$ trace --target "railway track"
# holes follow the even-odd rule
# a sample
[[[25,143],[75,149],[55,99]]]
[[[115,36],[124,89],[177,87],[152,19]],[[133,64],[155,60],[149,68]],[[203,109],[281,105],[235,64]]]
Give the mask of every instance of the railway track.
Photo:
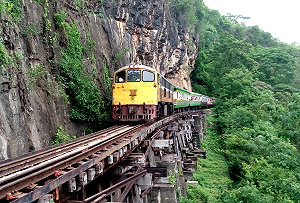
[[[81,137],[71,141],[52,147],[40,150],[32,154],[8,161],[0,162],[0,199],[5,197],[13,191],[20,190],[27,187],[31,184],[35,183],[56,173],[58,176],[61,171],[75,164],[99,151],[104,150],[111,144],[118,141],[118,140],[140,128],[140,126],[133,127],[126,125],[128,126],[115,126],[84,137]]]
[[[48,193],[83,172],[91,168],[99,168],[99,163],[103,164],[101,171],[95,172],[98,175],[111,167],[123,157],[132,152],[146,137],[160,129],[175,119],[187,115],[193,114],[193,110],[192,112],[179,113],[162,119],[156,122],[133,126],[126,125],[122,126],[114,126],[110,128],[54,146],[39,150],[29,154],[13,159],[7,160],[0,162],[0,202],[31,202]],[[103,162],[112,155],[113,162],[109,163]]]
[[[114,126],[112,127],[104,130],[90,135],[90,136],[80,138],[58,145],[55,147],[49,149],[49,148],[34,153],[25,157],[19,158],[15,160],[13,160],[9,162],[5,161],[2,165],[0,161],[0,184],[4,183],[3,182],[3,178],[1,177],[7,176],[13,173],[24,170],[30,167],[36,166],[36,165],[48,160],[52,159],[55,157],[74,151],[74,149],[78,149],[83,146],[84,146],[89,143],[91,139],[96,139],[100,136],[104,135],[107,133],[113,133],[114,131],[121,130],[127,127],[127,126]]]

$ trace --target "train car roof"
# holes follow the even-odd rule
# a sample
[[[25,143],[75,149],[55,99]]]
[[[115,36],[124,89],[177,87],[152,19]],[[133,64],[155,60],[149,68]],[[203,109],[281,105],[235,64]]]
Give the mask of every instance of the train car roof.
[[[187,90],[180,87],[174,85],[174,90],[178,90],[188,93],[192,96],[200,96],[202,98],[210,98],[208,96],[198,93],[195,92],[191,92]]]
[[[175,85],[174,86],[174,90],[179,90],[187,93],[191,93],[187,90],[182,88]]]
[[[132,64],[134,65],[129,65],[121,68],[114,72],[118,72],[123,70],[130,69],[140,68],[149,70],[155,72],[159,72],[154,69],[148,66],[142,65]]]
[[[191,95],[203,96],[203,94],[198,93],[194,92],[190,92]]]

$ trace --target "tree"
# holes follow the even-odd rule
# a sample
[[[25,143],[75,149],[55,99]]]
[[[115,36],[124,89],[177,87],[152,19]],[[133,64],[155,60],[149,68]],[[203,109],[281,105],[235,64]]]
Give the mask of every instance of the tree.
[[[272,85],[279,84],[291,84],[293,80],[295,68],[295,62],[293,57],[287,52],[281,48],[276,48],[273,47],[269,48],[257,48],[255,53],[253,55],[253,59],[258,62],[258,66],[259,72],[255,75],[257,76],[259,80],[266,82]]]

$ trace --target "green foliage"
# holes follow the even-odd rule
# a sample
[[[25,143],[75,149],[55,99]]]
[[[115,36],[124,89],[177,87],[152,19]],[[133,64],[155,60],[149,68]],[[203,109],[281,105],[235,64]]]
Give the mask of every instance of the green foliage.
[[[106,113],[105,106],[98,88],[94,81],[92,81],[87,72],[86,68],[83,64],[83,52],[87,50],[85,49],[92,46],[88,45],[88,46],[81,44],[81,38],[80,34],[77,29],[75,24],[68,25],[67,23],[63,23],[66,33],[67,42],[68,41],[66,50],[61,53],[62,55],[60,62],[61,71],[60,80],[64,83],[71,100],[72,108],[70,114],[69,113],[70,118],[85,124],[87,128],[92,130],[98,129],[103,126],[104,122],[108,120],[108,113]]]
[[[60,81],[58,81],[59,85],[58,89],[56,89],[56,92],[55,90],[54,95],[62,97],[66,104],[70,104],[69,98],[69,94],[68,96],[65,90],[66,89],[66,85],[65,85]]]
[[[130,50],[124,47],[122,47],[120,51],[114,55],[113,59],[113,63],[119,63],[119,60],[126,55],[126,53]]]
[[[76,8],[76,9],[81,10],[83,10],[85,5],[85,1],[83,0],[75,0],[74,3],[74,4]]]
[[[3,42],[3,40],[0,36],[0,73],[4,74],[2,73],[6,72],[6,73],[10,72],[12,68],[18,68],[15,60],[22,59],[22,55],[21,57],[20,53],[16,52],[13,53],[13,56],[10,55],[7,50]]]
[[[29,81],[28,85],[29,89],[33,89],[36,85],[37,80],[45,76],[47,72],[44,69],[44,64],[42,63],[38,64],[37,66],[33,67],[29,67],[28,69]]]
[[[196,13],[195,6],[192,4],[197,2],[193,1],[192,3],[191,1],[183,0],[178,0],[175,5],[175,12],[180,13],[184,13],[185,20],[187,24],[190,29],[190,31],[194,31],[195,27],[198,23],[199,22],[198,17],[195,13]]]
[[[63,28],[63,23],[65,22],[67,13],[63,11],[59,12],[61,13],[55,13],[54,16],[54,22],[56,27],[59,28]]]
[[[4,1],[0,3],[0,13],[2,18],[4,15],[4,14],[8,14],[11,13],[12,9],[13,9],[14,5],[12,2],[7,0],[8,1]]]
[[[289,53],[294,57],[296,66],[297,67],[294,73],[295,73],[294,79],[292,83],[292,86],[298,89],[299,91],[300,87],[300,67],[299,69],[300,65],[300,46],[292,46],[294,47],[289,47],[290,52]]]
[[[292,80],[293,80],[295,67],[295,62],[293,58],[289,53],[284,50],[280,48],[264,48],[266,49],[261,49],[256,51],[256,53],[253,57],[259,62],[259,69],[260,71],[258,75],[258,79],[266,82],[272,85],[279,84],[291,84]]]
[[[3,16],[4,14],[9,16],[11,21],[14,22],[20,22],[21,20],[21,10],[22,12],[21,4],[19,0],[4,0],[0,2],[0,15]]]
[[[237,39],[243,39],[252,44],[253,46],[258,47],[258,46],[265,47],[269,47],[278,46],[279,44],[279,42],[275,39],[273,38],[271,34],[262,30],[257,26],[253,26],[247,27],[243,25],[237,25],[232,29],[234,29],[233,34]]]
[[[24,37],[26,38],[37,35],[38,33],[38,32],[35,27],[37,25],[33,24],[31,24],[27,26],[24,26],[22,32],[21,32]]]
[[[104,14],[102,13],[97,13],[96,15],[100,18],[104,18]]]
[[[58,47],[57,40],[57,33],[52,32],[52,27],[53,27],[52,23],[52,19],[50,19],[50,12],[49,7],[50,5],[49,0],[34,0],[38,3],[43,7],[44,12],[42,16],[43,16],[43,25],[44,29],[43,30],[43,37],[44,43],[45,43],[47,48],[51,49],[56,48]],[[59,23],[55,21],[61,16],[59,16],[58,18],[56,14],[54,14],[54,19],[55,23]],[[63,15],[62,13],[61,15]]]
[[[203,147],[207,150],[207,159],[199,159],[196,173],[194,175],[194,180],[198,181],[199,186],[195,186],[187,185],[188,194],[188,198],[182,198],[182,202],[195,202],[199,203],[206,202],[219,202],[220,195],[225,188],[231,183],[229,175],[228,167],[225,159],[222,153],[222,151],[218,150],[221,146],[219,141],[213,137],[208,134],[205,139],[205,143],[203,143]]]
[[[229,70],[233,68],[245,70],[247,69],[250,71],[256,71],[256,69],[257,63],[250,57],[250,53],[251,53],[253,49],[252,45],[242,40],[238,40],[233,37],[233,36],[226,34],[222,34],[222,35],[219,40],[219,42],[215,45],[213,50],[210,54],[210,59],[214,65],[217,65],[217,68],[223,67],[220,74],[218,75],[221,75],[225,73],[228,73]]]
[[[299,93],[299,89],[297,89],[291,86],[292,85],[284,84],[277,84],[273,85],[273,87],[272,91],[274,91],[276,93],[280,93],[284,95],[286,94]]]
[[[299,111],[300,97],[297,93],[299,92],[300,55],[299,48],[281,43],[274,39],[270,34],[260,30],[258,26],[250,27],[222,18],[217,12],[208,17],[209,9],[202,7],[202,18],[197,18],[202,26],[200,42],[201,46],[194,70],[191,75],[193,90],[200,93],[216,97],[218,102],[213,110],[213,125],[211,133],[218,144],[213,143],[214,150],[223,158],[233,184],[228,182],[216,190],[203,190],[214,179],[220,180],[215,177],[205,177],[201,168],[201,175],[194,176],[203,186],[193,190],[189,187],[189,198],[193,202],[294,202],[300,202],[299,197],[300,164],[299,151]],[[210,174],[222,174],[217,167],[204,166],[210,168]],[[215,158],[217,165],[222,162]],[[193,0],[186,8],[194,4]],[[198,10],[194,5],[193,12]],[[188,200],[183,198],[183,202]]]
[[[191,75],[191,79],[196,82],[192,83],[194,91],[197,91],[207,95],[230,98],[236,97],[236,96],[244,91],[248,91],[243,88],[251,88],[253,80],[254,81],[252,73],[256,71],[257,63],[249,56],[252,52],[252,48],[250,44],[244,41],[237,40],[229,35],[222,35],[219,42],[214,44],[214,49],[204,50],[200,51],[199,56],[196,62],[196,67]],[[212,93],[217,95],[211,95]]]
[[[171,171],[168,172],[169,180],[170,184],[171,184],[175,185],[176,183],[176,173]]]
[[[108,102],[112,100],[112,87],[111,80],[109,76],[108,68],[106,62],[106,60],[104,60],[103,72],[104,82],[104,92],[106,96],[106,98],[108,101]]]
[[[208,16],[214,16],[213,12],[210,12],[204,4],[203,1],[191,0],[193,1],[187,0],[175,0],[171,3],[173,3],[175,11],[176,14],[177,12],[179,22],[181,26],[188,27],[190,32],[192,33],[196,33],[200,31],[205,29],[205,24]],[[182,18],[184,19],[182,22]]]
[[[299,110],[300,106],[300,97],[298,94],[294,94],[289,97],[285,96],[282,105],[287,107],[278,109],[276,116],[275,114],[274,116],[274,123],[275,121],[278,127],[277,131],[279,135],[282,137],[290,139],[295,145],[299,147],[300,135],[300,119],[299,121],[300,114]],[[288,101],[285,100],[287,99]]]
[[[255,186],[249,183],[244,186],[231,191],[230,193],[226,191],[223,193],[221,198],[223,203],[227,203],[246,202],[253,203],[257,202],[272,203],[274,202],[274,198],[271,195],[265,194],[258,190]]]
[[[0,38],[0,67],[2,66],[6,66],[10,64],[12,62],[13,58],[9,56],[9,55],[6,50],[5,46],[4,46],[2,38]]]
[[[216,198],[215,200],[214,198],[211,192],[212,192],[211,190],[207,190],[207,188],[204,188],[199,186],[195,187],[196,186],[187,185],[188,198],[182,198],[180,202],[187,203],[209,203],[210,201],[211,200],[216,202]]]
[[[57,133],[56,133],[54,141],[51,143],[54,145],[65,142],[69,141],[76,138],[76,136],[70,137],[64,129],[62,125],[60,125],[57,130]]]
[[[253,202],[299,202],[300,200],[299,192],[300,186],[294,172],[281,167],[274,166],[274,164],[270,164],[266,159],[262,158],[263,159],[253,161],[249,164],[245,165],[244,169],[247,182],[241,182],[239,190],[234,190],[233,192],[238,200],[246,201],[253,199]],[[247,193],[246,188],[250,186],[251,184],[251,188],[254,192]]]
[[[91,33],[86,33],[86,35],[87,35],[85,44],[83,46],[83,53],[88,56],[89,56],[92,63],[95,63],[95,59],[94,52],[96,43],[92,38],[90,34]]]
[[[293,121],[289,122],[280,122],[284,113],[279,113],[284,109],[288,112],[294,112],[290,108],[288,111],[285,107],[280,105],[269,93],[256,95],[251,104],[244,104],[248,106],[232,106],[225,111],[223,107],[217,107],[216,111],[220,111],[214,122],[217,126],[213,128],[222,127],[222,131],[215,131],[215,133],[222,132],[222,147],[220,147],[226,158],[232,180],[234,180],[234,184],[223,192],[220,198],[222,202],[295,202],[299,201],[298,196],[298,192],[299,164],[300,162],[297,149],[284,139],[280,138],[283,134],[277,130],[284,128],[280,124],[284,126],[287,124],[294,124]],[[291,118],[290,115],[286,115],[286,119]],[[284,132],[293,132],[293,130],[288,130]],[[296,104],[299,101],[294,100]]]
[[[24,57],[21,52],[17,51],[14,52],[14,57],[17,59],[22,60]]]
[[[12,9],[14,5],[13,4],[11,1],[4,1],[0,3],[0,9],[1,13],[4,12],[10,12]]]

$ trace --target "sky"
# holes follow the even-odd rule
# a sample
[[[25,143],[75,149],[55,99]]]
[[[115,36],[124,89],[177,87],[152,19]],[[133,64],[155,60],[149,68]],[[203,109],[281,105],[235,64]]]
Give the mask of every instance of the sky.
[[[209,8],[214,10],[218,10],[223,16],[229,13],[233,15],[241,15],[245,17],[250,17],[252,18],[244,21],[247,26],[253,26],[258,25],[263,31],[271,33],[273,37],[278,39],[283,42],[290,44],[295,42],[300,44],[300,0],[204,0],[205,5]]]

